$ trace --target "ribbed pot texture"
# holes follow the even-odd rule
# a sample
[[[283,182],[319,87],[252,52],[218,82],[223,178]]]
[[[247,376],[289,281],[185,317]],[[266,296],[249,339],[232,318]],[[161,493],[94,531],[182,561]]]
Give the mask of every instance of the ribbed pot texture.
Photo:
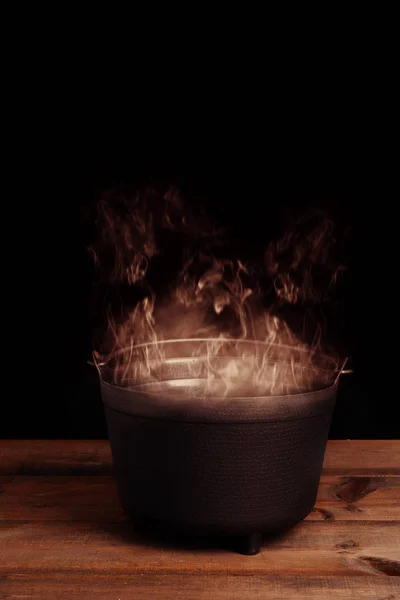
[[[283,530],[303,519],[314,507],[337,389],[336,385],[319,391],[276,397],[223,399],[219,398],[166,400],[160,385],[155,393],[124,388],[101,381],[101,388],[112,451],[114,469],[120,500],[124,509],[138,523],[150,521],[164,528],[193,533],[225,535],[250,535],[256,532],[271,532]]]

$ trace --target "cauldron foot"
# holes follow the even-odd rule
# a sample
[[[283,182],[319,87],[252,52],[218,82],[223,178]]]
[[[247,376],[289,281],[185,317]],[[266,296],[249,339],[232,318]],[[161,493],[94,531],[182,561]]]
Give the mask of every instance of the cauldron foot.
[[[245,555],[255,555],[259,553],[261,548],[262,540],[262,533],[254,533],[254,534],[244,537],[240,539],[239,544],[238,553]]]

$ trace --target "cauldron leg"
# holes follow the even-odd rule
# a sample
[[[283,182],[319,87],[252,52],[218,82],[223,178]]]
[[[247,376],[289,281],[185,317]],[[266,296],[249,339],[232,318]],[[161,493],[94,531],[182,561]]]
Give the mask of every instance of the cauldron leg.
[[[255,533],[248,536],[241,538],[239,548],[238,550],[240,554],[247,555],[255,555],[259,553],[261,548],[262,540],[262,533]]]

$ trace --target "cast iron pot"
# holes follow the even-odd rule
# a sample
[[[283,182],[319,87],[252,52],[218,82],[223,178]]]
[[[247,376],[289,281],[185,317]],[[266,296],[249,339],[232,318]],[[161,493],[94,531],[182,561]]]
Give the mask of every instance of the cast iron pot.
[[[122,387],[108,381],[105,370],[100,369],[102,398],[104,403],[118,491],[122,506],[137,524],[151,523],[163,530],[199,534],[241,536],[246,541],[243,553],[252,554],[258,552],[261,534],[283,531],[309,515],[315,502],[337,389],[336,382],[328,387],[305,393],[278,396],[221,398],[196,396],[199,380],[188,379],[187,359],[174,359],[165,361],[164,380],[160,382]]]

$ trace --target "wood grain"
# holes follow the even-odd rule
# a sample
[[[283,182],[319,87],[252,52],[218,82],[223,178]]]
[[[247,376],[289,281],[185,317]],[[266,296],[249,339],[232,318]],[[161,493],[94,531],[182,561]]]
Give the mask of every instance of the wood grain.
[[[172,545],[169,541],[153,540],[148,535],[135,531],[134,526],[126,519],[114,522],[108,522],[104,525],[93,521],[77,521],[72,523],[67,521],[0,521],[0,539],[4,548],[10,544],[21,549],[25,547],[29,549],[46,542],[49,548],[56,547],[60,544],[71,547],[71,551],[75,551],[75,546],[89,547],[91,543],[107,552],[107,545],[117,542],[125,546],[133,543],[139,546],[151,547],[155,551],[160,548],[168,548]],[[400,523],[394,522],[368,521],[368,527],[363,527],[357,522],[333,522],[328,525],[320,521],[303,521],[287,532],[278,536],[266,536],[262,547],[268,549],[329,550],[367,553],[368,549],[372,547],[381,552],[387,549],[399,550]],[[175,546],[181,550],[198,548],[209,549],[213,540],[188,538],[181,538],[181,542]],[[218,540],[213,545],[218,548]]]
[[[289,575],[261,576],[209,575],[167,573],[136,573],[131,571],[124,574],[94,574],[83,572],[57,574],[56,581],[40,573],[12,574],[0,579],[1,590],[0,599],[59,600],[199,600],[283,600],[292,598],[302,600],[397,600],[400,596],[400,581],[395,578],[371,576],[337,577],[306,577]]]
[[[226,540],[182,538],[176,539],[159,539],[136,532],[120,508],[111,471],[111,456],[107,441],[0,441],[0,598],[78,599],[183,598],[239,598],[243,600],[250,598],[349,599],[394,600],[400,597],[400,441],[339,441],[329,442],[315,508],[305,520],[284,535],[265,537],[260,555],[243,556],[226,547]]]
[[[114,521],[122,518],[122,510],[119,505],[113,476],[56,476],[52,476],[3,476],[3,484],[0,478],[0,512],[3,519],[10,520],[81,520]],[[364,478],[361,485],[357,483],[357,478],[352,479],[322,475],[314,511],[308,516],[306,520],[344,520],[351,521],[380,520],[384,521],[400,520],[400,477],[381,478],[378,483],[372,483],[368,493],[361,494],[356,500],[349,497],[351,486],[356,486],[359,490],[366,485]],[[347,489],[347,496],[340,496],[344,489]]]
[[[111,454],[109,442],[105,440],[32,440],[0,440],[0,475],[12,474],[29,475],[61,475],[110,474],[112,470],[111,463]],[[400,440],[329,440],[323,468],[325,474],[356,475],[383,476],[400,475]]]
[[[39,523],[32,522],[22,523],[11,522],[4,524],[0,530],[0,539],[7,550],[4,558],[8,573],[19,572],[23,564],[24,572],[56,572],[60,573],[72,571],[125,573],[133,570],[147,573],[162,570],[167,572],[247,575],[264,574],[274,575],[287,573],[308,576],[351,576],[365,574],[383,574],[379,564],[372,564],[365,559],[369,557],[400,565],[400,549],[399,544],[400,528],[396,523],[386,524],[382,528],[379,523],[372,523],[363,531],[354,522],[350,528],[338,523],[328,528],[322,523],[300,524],[287,534],[269,539],[265,539],[260,554],[250,557],[235,553],[229,548],[223,547],[223,540],[170,539],[161,541],[135,532],[129,523],[101,524],[97,523],[75,523],[61,522]]]
[[[25,475],[60,475],[111,474],[112,470],[111,452],[109,442],[105,440],[68,440],[64,441],[48,440],[0,440],[0,475],[14,474]]]

